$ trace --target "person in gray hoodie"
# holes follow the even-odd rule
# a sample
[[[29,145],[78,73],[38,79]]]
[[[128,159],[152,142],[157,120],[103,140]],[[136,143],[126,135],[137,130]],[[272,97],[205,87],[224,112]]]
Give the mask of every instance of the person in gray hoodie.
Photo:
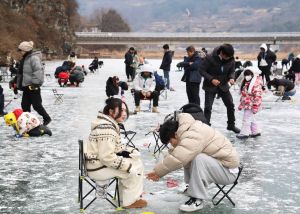
[[[17,88],[23,91],[23,93],[21,105],[24,112],[31,112],[31,105],[33,106],[34,110],[38,112],[43,118],[43,124],[48,125],[51,121],[50,117],[44,108],[42,104],[42,100],[40,87],[44,81],[44,69],[41,60],[42,56],[40,51],[33,51],[33,47],[34,43],[31,41],[24,41],[18,46],[18,50],[22,53],[23,56],[20,62],[20,66],[17,75]]]

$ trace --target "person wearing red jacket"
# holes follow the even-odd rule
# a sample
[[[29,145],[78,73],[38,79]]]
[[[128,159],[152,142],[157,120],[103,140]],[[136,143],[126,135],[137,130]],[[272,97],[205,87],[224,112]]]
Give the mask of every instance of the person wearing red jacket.
[[[249,137],[256,137],[261,135],[255,117],[256,114],[259,110],[262,102],[262,81],[261,76],[259,76],[260,72],[257,68],[253,67],[247,67],[244,72],[244,79],[241,86],[241,93],[240,104],[238,108],[240,110],[244,109],[243,123],[240,134],[237,135],[237,138],[241,139],[245,139]]]

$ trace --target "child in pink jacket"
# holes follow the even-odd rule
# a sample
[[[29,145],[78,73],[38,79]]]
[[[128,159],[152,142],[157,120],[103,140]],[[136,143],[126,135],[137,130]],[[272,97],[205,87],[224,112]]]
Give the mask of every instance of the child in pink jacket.
[[[251,66],[246,68],[244,72],[244,79],[241,86],[241,93],[240,104],[238,108],[240,110],[244,109],[243,123],[242,125],[241,132],[236,137],[240,139],[245,139],[249,137],[256,137],[261,135],[256,121],[255,114],[259,111],[262,101],[262,80],[260,76],[259,77],[260,71],[256,68]]]

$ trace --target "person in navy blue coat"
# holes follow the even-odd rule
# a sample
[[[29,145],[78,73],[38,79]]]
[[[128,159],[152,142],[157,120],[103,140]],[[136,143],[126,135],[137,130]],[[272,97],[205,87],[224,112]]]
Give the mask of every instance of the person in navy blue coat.
[[[202,60],[199,54],[195,49],[195,47],[191,46],[190,46],[186,48],[187,54],[188,56],[184,58],[184,61],[177,64],[177,67],[183,67],[184,69],[184,74],[182,78],[182,81],[186,82],[186,91],[188,98],[189,103],[194,103],[199,105],[200,107],[200,98],[199,93],[200,85],[202,78],[201,74],[200,73],[200,65]]]
[[[171,67],[172,59],[172,51],[169,50],[169,46],[170,45],[166,44],[163,46],[164,52],[164,54],[163,59],[161,64],[160,69],[162,69],[164,73],[164,78],[167,82],[166,87],[168,89],[170,89],[170,80],[169,75]]]

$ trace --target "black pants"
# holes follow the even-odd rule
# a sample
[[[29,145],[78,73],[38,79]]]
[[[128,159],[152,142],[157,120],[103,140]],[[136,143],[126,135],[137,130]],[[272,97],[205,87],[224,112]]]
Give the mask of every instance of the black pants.
[[[264,76],[266,80],[266,84],[265,82],[266,86],[270,80],[270,73],[271,75],[270,71],[270,68],[267,66],[264,67],[260,67],[262,79],[264,84]],[[271,89],[271,87],[269,87],[267,88]]]
[[[227,120],[228,126],[233,125],[235,125],[235,112],[233,100],[232,96],[230,92],[231,91],[224,92],[220,90],[216,91],[218,92],[211,92],[205,91],[205,103],[204,114],[209,124],[210,124],[211,114],[213,104],[215,97],[217,93],[221,97],[223,102],[227,109],[227,114],[228,122]]]
[[[2,94],[0,94],[0,114],[3,114],[4,112],[4,95]]]
[[[188,98],[189,103],[194,103],[199,105],[200,107],[200,100],[199,93],[200,83],[192,83],[188,81],[186,83],[186,91]]]
[[[33,106],[34,110],[38,112],[43,118],[44,122],[50,120],[50,116],[48,115],[46,111],[42,105],[42,101],[40,88],[38,88],[35,90],[31,90],[27,87],[26,87],[23,92],[22,100],[21,105],[24,112],[30,112],[31,110],[31,105]]]
[[[135,91],[134,96],[135,101],[135,105],[138,106],[140,105],[140,100],[145,98],[141,92],[142,91]],[[149,98],[153,99],[153,107],[157,107],[158,106],[159,92],[155,91],[151,92],[151,97]]]
[[[43,136],[44,134],[49,134],[49,132],[51,132],[48,127],[44,126],[45,125],[41,125],[29,131],[28,134],[29,136],[34,137]],[[47,129],[47,133],[46,132]]]
[[[133,75],[134,77],[134,68],[130,66],[127,66],[126,64],[126,73],[127,79],[130,79],[130,76],[132,81],[134,79]]]

